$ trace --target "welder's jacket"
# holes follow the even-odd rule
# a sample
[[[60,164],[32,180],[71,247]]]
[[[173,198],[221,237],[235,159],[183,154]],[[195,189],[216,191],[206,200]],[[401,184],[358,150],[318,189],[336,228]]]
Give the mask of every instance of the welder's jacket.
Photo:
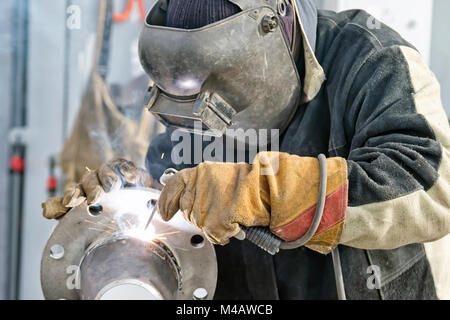
[[[321,153],[331,157],[347,158],[349,187],[348,204],[343,232],[339,242],[346,291],[348,299],[417,299],[450,298],[449,284],[450,240],[446,235],[450,232],[450,131],[447,117],[441,104],[439,84],[415,48],[388,27],[368,28],[370,15],[363,11],[356,10],[339,13],[318,11],[316,44],[312,45],[304,40],[305,60],[298,62],[304,82],[304,100],[281,140],[280,150],[291,154],[314,157]],[[242,299],[335,299],[336,293],[331,255],[324,255],[303,247],[290,251],[282,251],[274,258],[247,241],[232,240],[230,245],[216,248],[219,266],[219,277],[216,298]],[[165,168],[175,166],[170,161],[171,143],[169,131],[152,142],[148,155],[149,168],[154,178],[159,178]],[[311,53],[315,45],[315,55]]]

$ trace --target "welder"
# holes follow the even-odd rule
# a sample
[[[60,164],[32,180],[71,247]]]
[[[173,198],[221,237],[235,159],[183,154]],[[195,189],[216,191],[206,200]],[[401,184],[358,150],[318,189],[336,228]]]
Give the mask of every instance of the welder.
[[[140,40],[140,61],[153,82],[148,102],[150,110],[168,127],[167,131],[152,141],[147,156],[147,170],[136,168],[129,160],[115,160],[85,174],[78,185],[65,191],[64,202],[67,210],[86,198],[89,205],[113,188],[136,185],[155,186],[166,168],[180,169],[164,187],[158,205],[161,216],[168,221],[179,209],[188,221],[200,228],[215,246],[220,271],[215,299],[337,299],[330,252],[339,245],[347,299],[432,299],[449,297],[449,275],[441,272],[450,250],[433,249],[433,244],[450,233],[450,128],[441,102],[439,84],[418,51],[397,33],[383,24],[373,24],[373,17],[360,9],[339,13],[317,10],[312,0],[159,0],[149,11]],[[256,142],[259,152],[254,158],[248,151],[243,158],[233,157],[219,161],[174,161],[173,152],[179,142],[173,135],[180,129],[193,137],[208,131],[216,133],[217,141],[234,141],[236,150],[245,145],[246,152],[251,149],[253,139],[243,139],[235,130],[277,133],[278,143]],[[285,241],[293,241],[303,236],[311,226],[319,195],[320,174],[319,153],[327,156],[326,199],[321,222],[313,237],[304,246],[271,256],[249,242],[235,239],[242,227],[268,227],[273,234]],[[54,218],[60,215],[49,212],[47,217]],[[200,127],[193,124],[193,120],[203,122]],[[202,153],[209,145],[203,141]]]

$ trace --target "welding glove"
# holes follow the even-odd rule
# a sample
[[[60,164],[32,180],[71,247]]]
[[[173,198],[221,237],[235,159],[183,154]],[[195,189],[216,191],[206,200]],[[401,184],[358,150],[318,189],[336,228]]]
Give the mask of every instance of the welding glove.
[[[202,230],[210,241],[215,244],[227,244],[230,238],[237,234],[242,226],[267,226],[276,235],[286,241],[293,241],[303,236],[311,225],[319,195],[320,167],[317,159],[274,152],[264,152],[257,155],[252,165],[244,163],[219,163],[209,162],[201,163],[197,167],[183,170],[174,175],[168,182],[162,191],[158,205],[160,214],[165,221],[169,220],[180,210],[188,221]],[[328,169],[327,196],[322,220],[316,234],[305,246],[322,253],[328,253],[337,245],[343,228],[348,194],[347,167],[346,160],[342,158],[331,158],[327,160]]]
[[[132,162],[122,159],[117,159],[104,164],[97,170],[91,170],[87,168],[86,172],[82,177],[80,183],[69,185],[65,190],[63,198],[52,198],[41,204],[44,210],[43,215],[49,219],[56,219],[60,217],[73,207],[77,207],[86,200],[88,205],[95,204],[104,193],[119,189],[125,187],[154,187],[156,183],[151,177],[148,171],[136,167]]]

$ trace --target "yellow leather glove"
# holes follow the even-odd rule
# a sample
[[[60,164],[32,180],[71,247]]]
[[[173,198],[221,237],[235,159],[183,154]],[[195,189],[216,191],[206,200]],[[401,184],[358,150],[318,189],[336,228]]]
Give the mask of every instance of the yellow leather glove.
[[[211,242],[217,244],[227,244],[230,238],[239,233],[239,226],[268,226],[274,234],[287,241],[296,240],[306,233],[312,222],[319,191],[320,169],[318,160],[314,158],[304,157],[275,152],[264,152],[257,155],[252,165],[244,163],[222,163],[204,162],[194,168],[182,170],[172,177],[162,191],[158,205],[160,214],[165,221],[170,220],[179,209],[187,220],[202,230]],[[324,253],[330,252],[338,243],[342,230],[347,206],[348,188],[346,159],[340,158],[331,158],[327,160],[328,170],[327,197],[322,222],[315,235],[307,244],[309,248]]]
[[[151,187],[155,185],[155,182],[146,170],[136,167],[132,162],[122,159],[117,159],[104,164],[97,170],[88,170],[83,176],[79,184],[73,184],[68,186],[65,191],[63,198],[50,198],[42,204],[44,218],[52,219],[56,219],[68,212],[71,208],[79,206],[86,200],[88,205],[95,204],[104,193],[115,189],[119,189],[126,186],[132,186]]]

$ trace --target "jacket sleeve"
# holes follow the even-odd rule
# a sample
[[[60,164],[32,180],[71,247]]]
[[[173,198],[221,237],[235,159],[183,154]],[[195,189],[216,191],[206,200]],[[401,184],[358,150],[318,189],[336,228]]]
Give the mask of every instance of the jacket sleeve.
[[[436,79],[416,50],[405,46],[393,46],[377,50],[365,62],[355,77],[347,98],[347,107],[343,121],[349,123],[347,134],[350,146],[350,152],[347,160],[349,185],[349,205],[342,234],[339,243],[362,249],[393,249],[407,244],[431,242],[441,238],[450,233],[450,164],[449,160],[450,140],[449,123],[440,99],[440,87]]]

